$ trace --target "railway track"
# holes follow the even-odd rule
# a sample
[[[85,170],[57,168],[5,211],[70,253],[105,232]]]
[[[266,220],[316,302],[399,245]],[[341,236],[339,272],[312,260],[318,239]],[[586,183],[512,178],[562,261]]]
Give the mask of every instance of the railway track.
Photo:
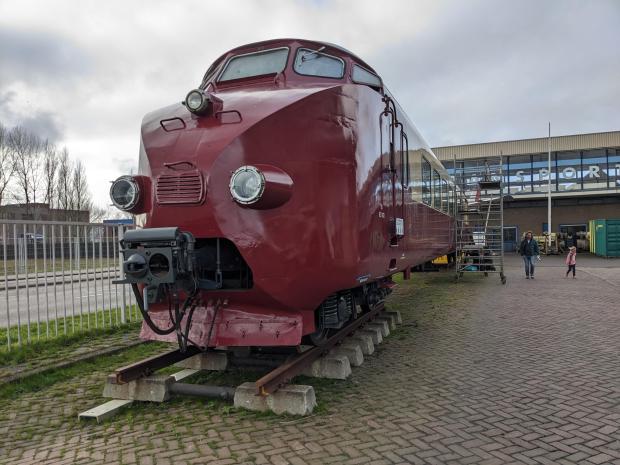
[[[256,381],[256,392],[260,395],[267,395],[272,394],[279,388],[303,372],[303,370],[366,323],[372,320],[385,309],[384,304],[380,303],[373,308],[361,315],[355,320],[335,333],[326,340],[324,344],[307,349],[297,354]],[[190,346],[183,352],[177,349],[163,354],[151,357],[115,370],[110,379],[116,384],[124,384],[152,374],[161,369],[169,366],[200,353],[200,349],[194,346]],[[252,359],[240,361],[242,365],[252,365]],[[255,359],[257,367],[267,364]]]
[[[167,400],[171,393],[228,399],[233,399],[237,388],[231,387],[180,383],[183,379],[196,373],[200,369],[186,369],[168,377],[152,377],[157,371],[205,352],[194,346],[190,346],[183,352],[177,349],[133,363],[117,369],[108,377],[104,396],[113,397],[114,400],[81,414],[80,417],[93,417],[99,420],[110,415],[110,411],[120,409],[135,400],[147,400],[159,402]],[[379,303],[350,323],[333,334],[321,346],[315,346],[302,350],[301,346],[293,348],[273,348],[270,352],[263,349],[252,356],[226,353],[221,351],[207,351],[206,355],[217,355],[226,357],[226,367],[270,369],[266,374],[253,383],[253,396],[260,398],[267,398],[281,389],[285,389],[296,376],[302,374],[318,360],[340,344],[347,338],[377,318],[385,310],[384,303]],[[109,395],[110,391],[119,395]]]
[[[330,337],[323,345],[314,347],[303,352],[289,361],[278,367],[255,382],[256,386],[257,394],[262,395],[272,394],[283,385],[289,382],[296,376],[302,373],[304,369],[339,343],[361,326],[378,315],[384,308],[384,304],[380,303],[372,309],[365,313]]]

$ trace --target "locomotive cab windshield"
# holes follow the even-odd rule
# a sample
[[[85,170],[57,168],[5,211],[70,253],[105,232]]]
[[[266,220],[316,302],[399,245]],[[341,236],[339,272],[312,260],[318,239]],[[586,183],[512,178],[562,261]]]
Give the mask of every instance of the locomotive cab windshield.
[[[274,75],[281,72],[285,69],[289,53],[288,47],[282,47],[269,50],[249,53],[235,56],[229,59],[219,77],[218,82],[223,82],[246,78],[269,75]]]

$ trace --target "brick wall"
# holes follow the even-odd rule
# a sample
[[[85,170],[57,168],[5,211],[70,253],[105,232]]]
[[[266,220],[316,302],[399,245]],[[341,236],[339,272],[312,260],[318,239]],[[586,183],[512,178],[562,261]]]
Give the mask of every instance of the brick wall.
[[[619,203],[580,205],[552,205],[552,232],[559,232],[559,226],[565,224],[588,224],[588,220],[604,218],[620,218],[620,202]],[[536,236],[542,234],[543,223],[547,223],[547,207],[545,202],[545,206],[522,206],[518,205],[509,207],[505,204],[504,215],[504,226],[517,226],[519,237],[527,230],[532,230]]]

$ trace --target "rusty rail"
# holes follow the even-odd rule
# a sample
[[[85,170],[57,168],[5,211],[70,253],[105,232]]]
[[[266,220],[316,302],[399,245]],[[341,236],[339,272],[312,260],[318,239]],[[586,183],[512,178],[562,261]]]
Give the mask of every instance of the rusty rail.
[[[114,384],[124,384],[142,377],[148,376],[158,370],[169,366],[197,354],[202,351],[194,346],[188,346],[186,350],[182,352],[178,349],[154,356],[148,358],[115,370],[112,376]]]
[[[307,350],[267,374],[255,382],[256,389],[258,395],[267,395],[277,391],[280,387],[289,382],[296,376],[302,373],[305,368],[340,342],[347,336],[380,313],[385,308],[383,303],[379,303],[373,308],[333,335],[322,345]]]

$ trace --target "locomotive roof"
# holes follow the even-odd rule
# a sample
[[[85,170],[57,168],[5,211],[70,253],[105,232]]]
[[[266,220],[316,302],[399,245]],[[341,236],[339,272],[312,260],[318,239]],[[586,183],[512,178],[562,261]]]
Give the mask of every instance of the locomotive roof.
[[[246,44],[240,46],[232,49],[223,54],[213,62],[205,74],[205,77],[217,66],[221,63],[224,58],[230,54],[253,49],[258,47],[296,42],[308,44],[313,44],[319,47],[323,46],[336,50],[349,56],[368,70],[378,75],[372,67],[358,56],[341,46],[328,42],[307,39],[287,38],[282,38],[278,39],[273,39]]]

